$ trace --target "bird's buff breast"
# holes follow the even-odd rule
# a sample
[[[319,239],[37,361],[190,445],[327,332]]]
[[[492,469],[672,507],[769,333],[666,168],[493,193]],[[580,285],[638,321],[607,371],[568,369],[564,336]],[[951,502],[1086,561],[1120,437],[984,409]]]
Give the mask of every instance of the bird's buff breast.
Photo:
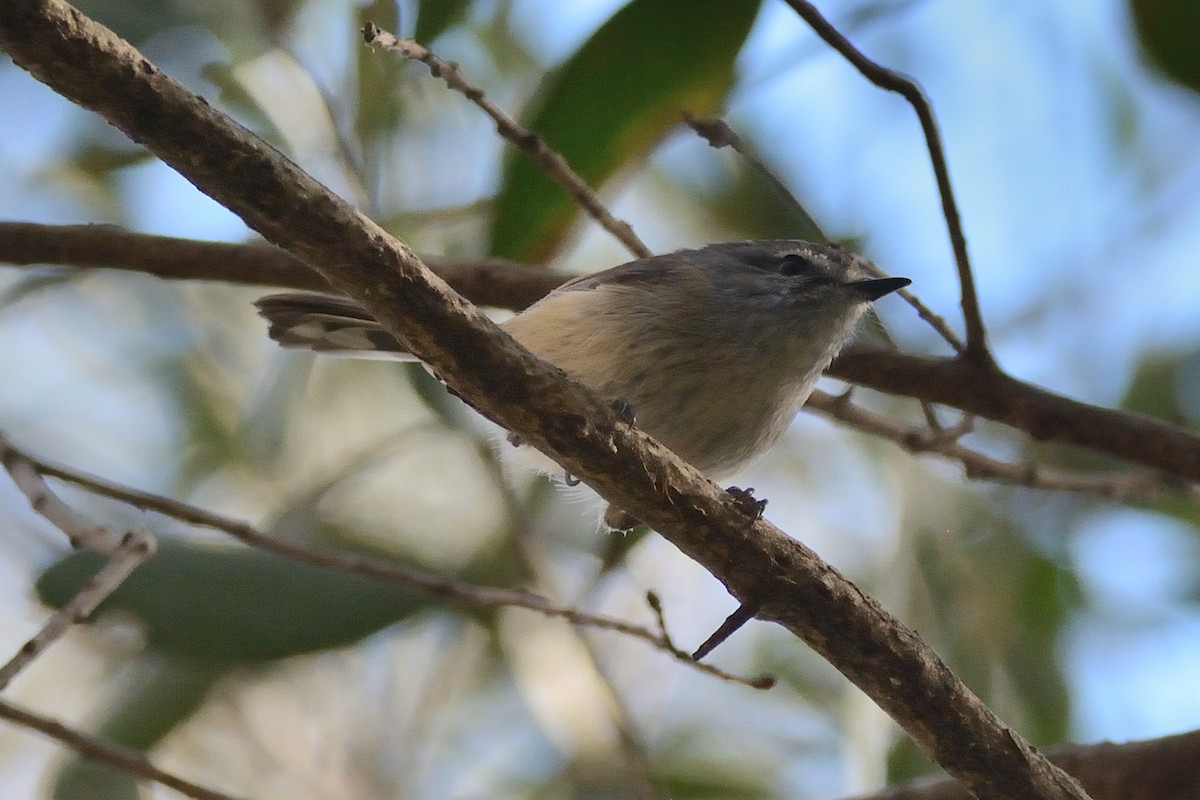
[[[625,304],[619,313],[605,313],[600,291],[569,292],[547,298],[525,314],[512,318],[504,326],[522,345],[551,362],[607,399],[631,402],[638,427],[714,478],[731,475],[772,445],[789,425],[834,352],[826,354],[817,368],[798,373],[787,349],[776,339],[756,343],[742,340],[734,345],[703,325],[689,329],[689,347],[678,347],[679,333],[664,327],[697,322],[674,320],[657,308],[637,309]]]

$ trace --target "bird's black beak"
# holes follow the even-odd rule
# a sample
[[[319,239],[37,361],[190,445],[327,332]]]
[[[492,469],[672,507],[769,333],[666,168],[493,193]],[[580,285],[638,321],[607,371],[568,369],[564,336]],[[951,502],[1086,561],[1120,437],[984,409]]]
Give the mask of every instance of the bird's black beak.
[[[862,280],[847,284],[847,288],[856,292],[868,302],[874,301],[892,292],[907,286],[911,283],[911,279],[899,277],[892,277],[888,278]]]

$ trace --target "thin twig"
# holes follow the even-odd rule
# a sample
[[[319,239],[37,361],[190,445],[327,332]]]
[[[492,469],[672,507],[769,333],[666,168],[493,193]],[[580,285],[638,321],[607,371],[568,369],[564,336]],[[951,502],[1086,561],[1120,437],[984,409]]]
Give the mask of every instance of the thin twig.
[[[917,312],[919,318],[930,326],[956,353],[961,355],[967,352],[968,345],[951,329],[945,318],[928,307],[917,295],[906,288],[898,289],[897,294]],[[863,259],[869,272],[880,277],[888,277],[887,273],[869,260]]]
[[[83,585],[71,599],[50,617],[39,632],[25,643],[9,661],[0,667],[0,691],[6,688],[14,678],[66,632],[71,626],[85,620],[138,567],[153,555],[155,548],[154,540],[147,531],[133,530],[122,537],[122,543],[105,566]]]
[[[451,89],[459,92],[485,112],[496,124],[498,132],[542,167],[552,179],[562,186],[593,219],[622,243],[631,253],[640,258],[650,257],[653,253],[637,236],[628,222],[618,219],[610,212],[590,186],[572,170],[564,158],[550,147],[541,137],[525,128],[485,96],[481,89],[468,81],[457,64],[440,58],[429,49],[412,39],[398,37],[381,29],[373,23],[367,23],[362,31],[367,46],[396,51],[405,58],[418,61],[426,65],[435,78],[441,78]]]
[[[818,390],[809,397],[806,407],[858,429],[891,440],[912,453],[933,453],[961,463],[968,478],[1046,490],[1086,493],[1116,500],[1149,499],[1169,490],[1180,491],[1179,482],[1155,473],[1144,471],[1132,471],[1109,474],[1091,474],[1052,469],[1038,464],[1022,464],[1003,461],[964,446],[957,440],[970,430],[973,420],[968,414],[955,426],[941,430],[911,427]],[[1200,488],[1190,485],[1182,489],[1195,498],[1200,498]]]
[[[25,494],[33,509],[61,530],[74,548],[87,548],[110,557],[109,561],[62,607],[51,616],[38,633],[26,642],[7,663],[0,666],[0,691],[6,688],[17,675],[35,660],[73,625],[85,619],[140,565],[151,557],[155,550],[155,542],[148,532],[135,530],[119,535],[90,524],[75,512],[48,487],[34,464],[8,445],[4,436],[0,433],[0,460],[20,491]]]
[[[33,510],[40,514],[66,535],[72,548],[89,550],[106,555],[114,555],[120,550],[123,538],[110,530],[92,525],[68,506],[50,490],[43,480],[36,462],[12,446],[0,432],[0,462],[9,473],[15,485],[28,499]]]
[[[864,77],[880,88],[900,94],[913,106],[923,131],[939,191],[943,210],[958,272],[966,337],[965,356],[980,364],[992,364],[993,360],[989,349],[960,215],[955,198],[939,130],[930,102],[916,82],[907,76],[882,66],[867,57],[852,44],[807,0],[785,0],[827,44],[849,61]]]
[[[221,531],[248,545],[310,564],[374,578],[473,607],[493,608],[503,606],[523,608],[546,616],[564,619],[572,624],[612,631],[640,639],[713,676],[757,688],[766,688],[762,677],[745,678],[702,664],[694,664],[689,656],[649,629],[617,618],[585,612],[573,607],[557,605],[543,596],[524,591],[472,585],[409,567],[356,554],[298,544],[266,535],[253,526],[179,501],[134,489],[17,451],[10,444],[8,451],[28,461],[38,472],[67,481],[97,494],[108,497],[191,524]]]
[[[85,758],[114,766],[133,776],[153,781],[197,800],[237,800],[234,796],[208,788],[186,780],[157,767],[138,751],[111,744],[65,725],[52,719],[4,701],[0,699],[0,717],[30,729],[35,730],[67,746]]]

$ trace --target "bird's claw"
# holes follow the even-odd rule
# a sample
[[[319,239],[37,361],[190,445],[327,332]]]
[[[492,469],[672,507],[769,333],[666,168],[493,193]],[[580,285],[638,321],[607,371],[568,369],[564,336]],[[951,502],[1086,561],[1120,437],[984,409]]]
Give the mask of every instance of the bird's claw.
[[[730,486],[727,490],[737,505],[746,513],[756,520],[762,517],[768,503],[767,499],[755,499],[754,494],[754,487],[748,487],[744,489],[736,486]]]

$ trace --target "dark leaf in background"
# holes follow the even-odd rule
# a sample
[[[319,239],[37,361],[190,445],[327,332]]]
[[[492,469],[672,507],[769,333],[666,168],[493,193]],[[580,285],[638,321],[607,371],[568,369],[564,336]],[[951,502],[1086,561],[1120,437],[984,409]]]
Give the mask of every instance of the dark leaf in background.
[[[412,36],[420,43],[428,46],[436,40],[446,29],[462,20],[471,4],[470,0],[422,0],[419,7],[415,30]]]
[[[743,238],[794,238],[814,242],[828,242],[827,237],[809,213],[775,177],[756,168],[740,155],[730,150],[721,150],[723,173],[719,179],[706,175],[704,181],[691,181],[685,174],[677,178],[686,188],[687,194],[708,210],[717,222],[735,231]]]
[[[118,609],[132,614],[144,627],[150,647],[177,657],[229,663],[259,662],[346,645],[399,621],[430,604],[428,599],[382,581],[310,565],[262,551],[236,546],[202,546],[162,537],[156,557],[133,573],[101,606],[98,613]],[[37,580],[38,597],[52,606],[61,606],[100,568],[104,559],[93,553],[77,551],[48,568]]]
[[[361,177],[367,186],[377,186],[378,171],[383,169],[382,157],[386,149],[386,142],[401,124],[403,117],[403,107],[399,87],[405,62],[394,54],[377,51],[362,45],[361,38],[354,45],[357,70],[357,112],[354,124],[354,130],[361,159]],[[361,31],[366,22],[372,22],[388,31],[398,31],[400,23],[399,13],[395,0],[375,0],[369,4],[356,9],[356,30]]]
[[[273,40],[278,40],[285,34],[295,15],[303,5],[306,0],[255,0],[254,7],[258,13],[258,17],[268,39]]]
[[[1058,653],[1063,631],[1083,601],[1072,573],[1033,544],[1018,510],[1006,515],[1001,502],[966,515],[950,529],[925,531],[913,540],[921,579],[914,584],[907,620],[936,648],[972,691],[1037,745],[1057,743],[1067,739],[1070,714],[1069,694]],[[888,757],[888,784],[907,781],[939,770],[907,737],[898,737]]]
[[[99,21],[136,45],[140,45],[146,40],[166,30],[193,23],[194,18],[188,9],[171,0],[145,0],[133,4],[125,0],[80,0],[72,4],[86,15]]]
[[[113,702],[97,733],[104,741],[147,752],[179,724],[190,717],[203,703],[213,685],[228,671],[227,666],[170,659],[141,659],[135,668],[137,675]],[[54,800],[135,800],[139,797],[138,784],[129,774],[109,765],[73,757],[62,766],[54,783]]]
[[[702,116],[717,111],[732,83],[734,61],[757,15],[758,3],[717,0],[635,0],[608,20],[544,85],[537,111],[525,121],[530,129],[545,138],[590,185],[596,187],[649,152],[679,121],[684,108]],[[501,180],[492,227],[490,253],[534,263],[545,261],[560,245],[578,211],[572,199],[545,175],[543,169],[522,153],[510,152]]]
[[[1130,6],[1140,42],[1148,57],[1169,76],[1194,91],[1200,92],[1200,3],[1195,0],[1131,0]]]
[[[1185,353],[1142,358],[1121,403],[1122,408],[1162,419],[1188,429],[1195,430],[1200,426],[1200,350]],[[1168,492],[1146,505],[1150,509],[1173,517],[1200,530],[1200,511],[1193,497],[1188,492]]]

